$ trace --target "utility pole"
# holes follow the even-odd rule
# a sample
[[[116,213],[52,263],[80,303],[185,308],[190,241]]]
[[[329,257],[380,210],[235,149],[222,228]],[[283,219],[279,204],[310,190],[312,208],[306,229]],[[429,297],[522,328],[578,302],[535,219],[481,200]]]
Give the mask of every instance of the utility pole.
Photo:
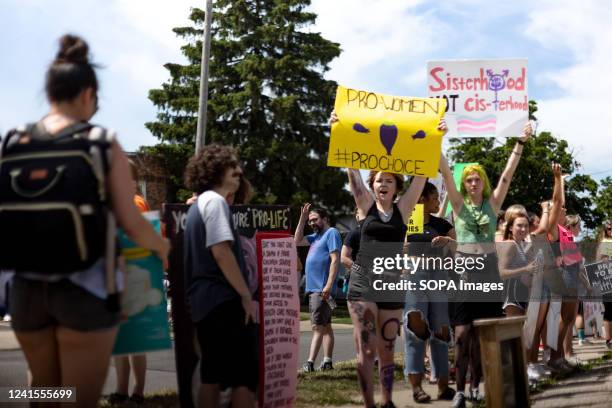
[[[207,112],[208,91],[209,73],[210,48],[211,36],[212,10],[212,0],[206,0],[204,38],[202,50],[201,67],[199,106],[196,137],[196,154],[202,149],[205,144],[206,138]]]

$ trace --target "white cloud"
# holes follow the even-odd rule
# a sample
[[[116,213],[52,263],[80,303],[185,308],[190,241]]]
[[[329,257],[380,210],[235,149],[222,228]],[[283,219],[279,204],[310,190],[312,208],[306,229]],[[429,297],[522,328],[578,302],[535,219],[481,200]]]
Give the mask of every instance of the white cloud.
[[[538,115],[543,128],[551,130],[553,134],[567,140],[578,154],[578,159],[583,165],[583,172],[600,172],[612,169],[610,146],[610,129],[607,123],[605,110],[609,103],[609,97],[612,92],[612,78],[609,74],[612,58],[609,40],[612,36],[612,27],[609,23],[612,19],[612,7],[610,3],[591,0],[577,1],[541,1],[529,14],[530,21],[526,33],[551,50],[570,50],[575,60],[567,67],[541,74],[539,80],[545,80],[560,89],[561,95],[552,98],[540,100]]]
[[[422,71],[421,79],[424,90],[425,76],[424,55],[444,45],[444,35],[449,29],[447,25],[431,14],[418,14],[415,8],[424,2],[420,0],[405,1],[385,0],[376,1],[364,0],[313,0],[312,5],[313,11],[318,14],[316,25],[312,30],[320,32],[327,39],[340,43],[343,53],[330,64],[331,68],[328,77],[344,85],[375,90],[383,92],[400,92],[398,86],[415,85],[415,69]],[[394,88],[384,89],[377,88],[393,82],[393,75],[398,76]]]

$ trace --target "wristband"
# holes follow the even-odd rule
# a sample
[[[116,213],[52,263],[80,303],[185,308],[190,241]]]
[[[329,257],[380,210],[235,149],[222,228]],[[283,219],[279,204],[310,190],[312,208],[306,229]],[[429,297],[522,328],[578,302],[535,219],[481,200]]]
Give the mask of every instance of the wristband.
[[[517,143],[522,146],[524,146],[526,142],[521,140],[518,140]]]

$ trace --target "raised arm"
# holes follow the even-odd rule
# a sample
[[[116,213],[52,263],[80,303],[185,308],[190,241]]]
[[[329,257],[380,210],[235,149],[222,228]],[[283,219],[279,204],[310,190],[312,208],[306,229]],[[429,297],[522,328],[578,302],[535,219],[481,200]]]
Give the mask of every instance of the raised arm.
[[[531,124],[527,123],[523,130],[523,135],[517,142],[508,160],[505,168],[501,175],[500,179],[497,186],[493,192],[490,201],[494,212],[499,211],[505,199],[512,179],[519,162],[523,150],[523,146],[531,135],[532,131]]]
[[[462,208],[463,204],[463,198],[461,194],[457,189],[453,176],[446,158],[442,153],[440,163],[440,171],[443,177],[445,184],[447,193],[448,201],[450,201],[455,217],[459,214]]]
[[[400,196],[397,205],[401,213],[403,221],[407,222],[419,199],[422,193],[425,183],[427,179],[423,177],[415,176],[412,180],[410,186],[406,192]]]
[[[551,205],[547,202],[542,203],[542,215],[540,219],[540,224],[537,230],[534,231],[534,235],[545,233],[551,234],[556,239],[557,230],[556,227],[560,212],[563,205],[562,199],[563,193],[563,184],[561,174],[561,168],[559,164],[553,163],[552,168],[554,180],[553,195]]]
[[[558,232],[557,223],[563,207],[565,205],[564,188],[564,183],[561,171],[561,166],[558,164],[553,164],[553,172],[555,181],[554,184],[552,204],[550,212],[550,217],[548,221],[547,232],[552,235],[554,240],[558,240]]]
[[[358,209],[358,218],[361,220],[365,218],[374,201],[373,198],[367,189],[360,174],[359,170],[347,168],[349,183],[349,187]]]
[[[354,198],[358,211],[358,217],[360,220],[365,218],[374,201],[372,196],[369,193],[364,183],[359,170],[355,169],[347,168],[349,183],[349,188]],[[330,116],[330,125],[332,125],[339,120],[339,119],[334,109]]]
[[[306,223],[308,219],[308,215],[311,207],[311,203],[305,203],[301,209],[300,218],[294,234],[294,241],[297,246],[306,246],[310,244],[304,237],[304,230]]]

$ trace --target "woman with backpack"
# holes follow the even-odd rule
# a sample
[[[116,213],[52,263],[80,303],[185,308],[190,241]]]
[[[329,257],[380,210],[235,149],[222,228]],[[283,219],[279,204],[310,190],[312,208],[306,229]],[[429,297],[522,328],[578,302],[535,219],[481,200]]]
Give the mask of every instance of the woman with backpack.
[[[102,233],[90,233],[96,214],[105,214],[105,220],[116,219],[117,223],[139,246],[152,250],[165,262],[169,251],[169,242],[155,233],[150,223],[141,216],[133,201],[133,189],[128,161],[116,139],[109,137],[105,129],[89,126],[88,122],[98,109],[98,83],[94,65],[89,62],[88,44],[77,36],[65,35],[60,40],[60,50],[46,72],[45,90],[51,109],[36,125],[10,133],[2,146],[2,164],[17,160],[17,150],[47,148],[47,155],[59,160],[66,157],[83,158],[84,163],[91,165],[92,181],[81,186],[78,190],[99,192],[100,202],[86,205],[73,202],[29,205],[28,210],[41,209],[40,214],[31,210],[32,216],[44,217],[43,209],[67,208],[74,222],[73,231],[82,260],[93,254],[97,255],[86,267],[69,270],[60,268],[75,251],[56,253],[46,269],[33,270],[30,259],[10,259],[16,271],[11,298],[13,319],[12,327],[28,362],[32,387],[76,387],[76,407],[96,407],[106,377],[120,317],[118,308],[113,306],[113,287],[108,281],[122,282],[117,275],[112,254],[114,230],[97,225]],[[69,182],[62,172],[70,172],[70,162],[55,171],[37,167],[40,162],[31,161],[29,180],[13,179],[13,190],[31,198],[31,202]],[[22,187],[24,183],[39,177],[46,186],[35,193]],[[27,249],[34,254],[45,249],[39,235]],[[52,230],[45,242],[50,248],[59,244],[52,234],[64,234],[64,230]],[[57,152],[73,145],[90,147],[79,151]],[[13,204],[14,216],[21,216],[27,207]],[[1,205],[7,202],[7,189],[3,183]],[[32,236],[45,232],[33,226]],[[47,173],[54,173],[52,182],[46,182]],[[9,254],[3,253],[3,262],[8,262]],[[27,163],[22,167],[28,171]]]

